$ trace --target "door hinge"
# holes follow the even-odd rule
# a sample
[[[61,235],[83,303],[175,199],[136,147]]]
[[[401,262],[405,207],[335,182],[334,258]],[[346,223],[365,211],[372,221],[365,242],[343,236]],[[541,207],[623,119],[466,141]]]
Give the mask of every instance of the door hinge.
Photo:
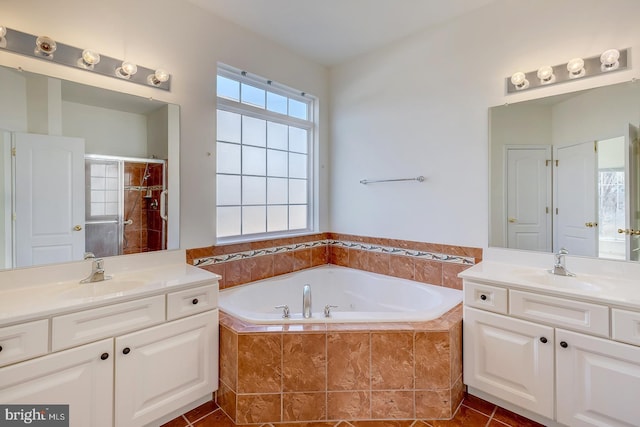
[[[548,214],[549,214],[549,207],[546,207],[545,209],[545,213]]]
[[[559,161],[560,160],[555,160],[555,166],[558,167]]]
[[[17,218],[16,213],[12,213],[12,221],[16,221]]]
[[[555,213],[557,216],[558,212],[558,208],[555,209]]]
[[[11,150],[11,154],[14,158],[16,155],[16,147],[12,147]]]
[[[597,152],[597,141],[594,141],[594,152],[598,153]]]
[[[545,161],[545,165],[546,167],[550,165],[548,164],[550,164],[552,160],[548,159],[546,160]]]

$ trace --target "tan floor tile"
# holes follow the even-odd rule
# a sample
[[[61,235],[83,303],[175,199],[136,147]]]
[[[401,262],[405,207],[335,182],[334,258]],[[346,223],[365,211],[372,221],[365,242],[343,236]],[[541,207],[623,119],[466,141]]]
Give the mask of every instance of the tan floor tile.
[[[431,421],[433,426],[434,427],[485,427],[489,421],[489,417],[465,406],[461,406],[452,420],[437,420]]]

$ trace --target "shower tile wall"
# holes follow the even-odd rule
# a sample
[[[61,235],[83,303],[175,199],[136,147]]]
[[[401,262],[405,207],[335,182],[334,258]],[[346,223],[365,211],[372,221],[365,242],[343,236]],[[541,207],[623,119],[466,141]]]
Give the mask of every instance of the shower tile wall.
[[[133,220],[132,224],[125,225],[124,232],[123,253],[127,254],[159,250],[163,248],[162,233],[163,223],[159,214],[160,190],[153,190],[150,197],[145,197],[147,194],[146,190],[141,190],[136,187],[162,186],[162,164],[149,164],[148,173],[148,178],[144,180],[146,163],[125,162],[124,169],[124,221]],[[130,186],[135,188],[128,189]]]
[[[456,289],[462,289],[462,281],[457,277],[458,273],[482,260],[482,249],[478,248],[342,234],[338,233],[319,233],[313,235],[207,247],[187,250],[187,262],[221,275],[220,288],[222,289],[315,266],[329,263]],[[227,258],[222,262],[211,263],[211,259],[220,257]]]

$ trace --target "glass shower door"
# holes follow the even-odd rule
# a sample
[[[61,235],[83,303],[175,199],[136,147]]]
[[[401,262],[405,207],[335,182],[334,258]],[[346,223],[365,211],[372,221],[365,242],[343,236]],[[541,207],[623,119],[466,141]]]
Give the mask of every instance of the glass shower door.
[[[118,160],[86,156],[85,161],[86,187],[86,202],[85,216],[86,242],[85,247],[87,252],[91,252],[97,257],[114,256],[122,253],[122,248],[123,182],[122,162]]]

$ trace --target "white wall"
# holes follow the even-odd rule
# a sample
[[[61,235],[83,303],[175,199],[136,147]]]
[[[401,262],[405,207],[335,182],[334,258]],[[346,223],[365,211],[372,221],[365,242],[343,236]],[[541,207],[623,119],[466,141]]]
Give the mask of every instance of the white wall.
[[[108,56],[131,60],[150,68],[165,67],[172,75],[172,91],[168,92],[35,59],[0,51],[0,65],[19,67],[31,71],[173,103],[181,105],[180,146],[181,204],[180,219],[181,247],[190,248],[212,245],[215,238],[215,82],[217,62],[223,62],[318,96],[320,100],[320,165],[324,167],[328,157],[328,69],[293,54],[287,50],[210,14],[182,0],[110,0],[65,0],[54,5],[45,0],[2,0],[2,23],[10,28],[34,34],[46,34],[66,44],[95,49]],[[328,167],[320,168],[320,228],[326,231],[328,222]],[[47,13],[33,13],[43,10]]]
[[[85,138],[85,154],[98,154],[131,157],[147,157],[147,119],[146,115],[125,112],[71,102],[62,101],[62,128],[64,136]]]
[[[592,57],[609,48],[632,48],[632,56],[640,53],[640,26],[636,24],[640,11],[640,2],[633,0],[539,0],[534,2],[521,0],[498,0],[484,8],[332,69],[331,74],[332,151],[331,156],[331,231],[474,246],[486,246],[488,239],[488,107],[627,80],[640,75],[636,69],[506,96],[504,78],[516,71],[532,71],[545,64],[561,64],[576,56]],[[421,174],[428,179],[423,183],[360,185],[360,179],[413,177]]]
[[[26,81],[25,76],[16,71],[0,68],[0,129],[21,132],[26,132],[28,128],[27,119],[27,95]]]

